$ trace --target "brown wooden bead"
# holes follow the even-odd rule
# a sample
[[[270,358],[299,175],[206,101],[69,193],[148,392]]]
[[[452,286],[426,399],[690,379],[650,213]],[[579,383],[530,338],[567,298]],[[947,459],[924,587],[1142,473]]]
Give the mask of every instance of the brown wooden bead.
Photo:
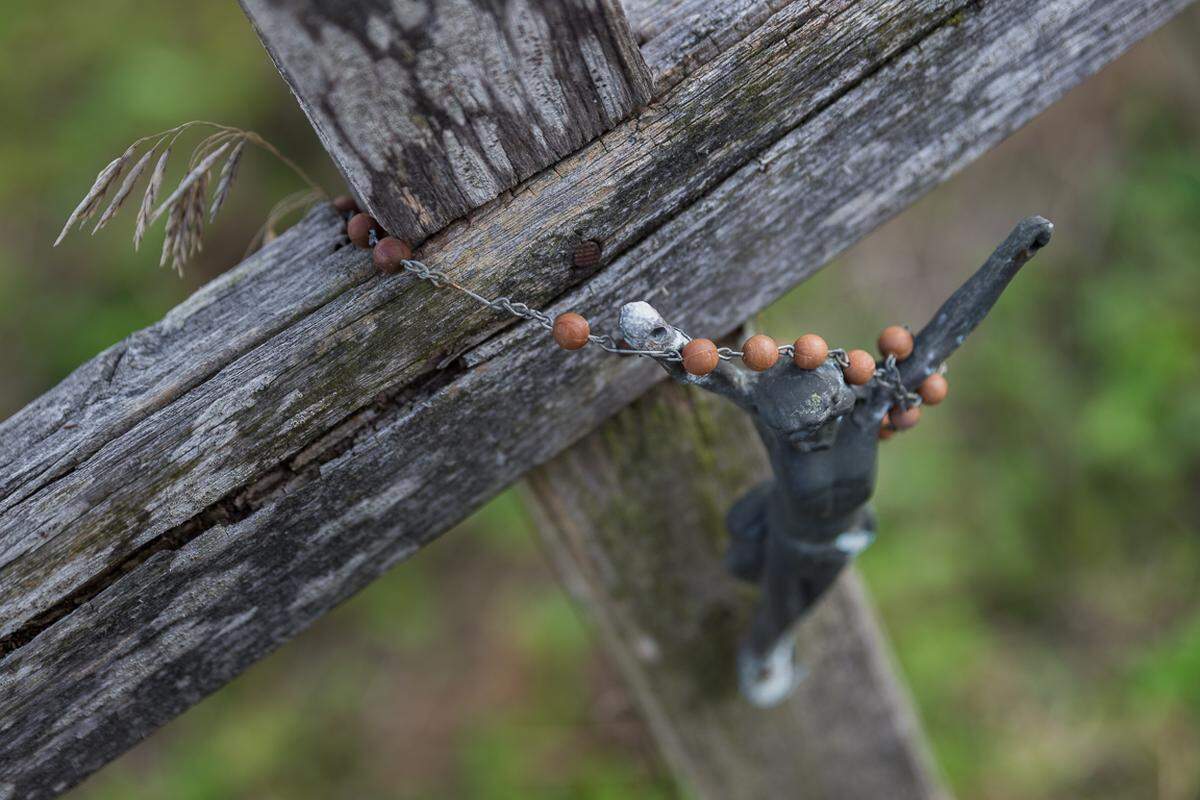
[[[743,346],[743,361],[752,371],[763,371],[769,369],[776,364],[779,358],[778,344],[771,337],[761,334],[756,334],[748,339]]]
[[[356,201],[351,195],[341,195],[333,198],[332,203],[336,210],[342,213],[357,213],[359,209]]]
[[[395,237],[388,236],[380,240],[373,250],[373,260],[377,269],[386,274],[396,274],[404,269],[401,262],[412,258],[412,249],[408,243]]]
[[[846,382],[853,385],[863,385],[869,382],[874,376],[876,366],[875,359],[866,351],[859,349],[855,349],[846,354],[850,364],[842,370],[846,381]]]
[[[573,253],[572,260],[574,267],[582,269],[590,269],[596,267],[600,262],[602,251],[600,243],[595,240],[584,240],[577,245]]]
[[[589,342],[590,326],[585,317],[573,312],[566,312],[557,316],[553,324],[552,335],[556,343],[561,347],[568,350],[577,350],[585,346]]]
[[[921,414],[920,406],[912,406],[907,409],[902,409],[899,407],[893,407],[889,413],[889,418],[892,425],[896,430],[907,430],[916,426],[919,421]]]
[[[369,249],[370,231],[377,226],[376,220],[364,213],[357,213],[348,220],[346,230],[351,242],[361,249]]]
[[[826,361],[829,350],[827,343],[822,337],[812,333],[803,335],[794,342],[794,353],[793,360],[796,366],[808,370],[816,369]]]
[[[902,361],[912,354],[914,342],[912,334],[905,328],[894,324],[884,329],[879,336],[878,345],[880,351],[884,356],[894,355],[897,361]]]
[[[702,376],[711,372],[718,366],[719,358],[716,345],[710,339],[693,339],[684,346],[681,351],[685,371],[693,375]]]
[[[895,435],[895,430],[892,426],[890,419],[890,415],[885,413],[878,433],[878,438],[881,440],[886,440],[891,438]]]
[[[931,406],[936,405],[943,401],[948,393],[948,382],[944,376],[940,374],[934,374],[927,377],[920,386],[918,392],[925,404]]]

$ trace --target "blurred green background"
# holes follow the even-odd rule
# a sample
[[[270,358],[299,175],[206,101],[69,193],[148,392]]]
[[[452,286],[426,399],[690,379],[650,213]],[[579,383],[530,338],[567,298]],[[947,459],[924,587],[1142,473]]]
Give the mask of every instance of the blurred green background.
[[[767,312],[762,326],[782,339],[814,329],[841,346],[867,346],[884,323],[921,324],[1020,216],[1038,211],[1058,223],[1054,243],[1011,288],[985,327],[951,363],[951,398],[884,450],[878,504],[883,536],[860,560],[948,782],[960,796],[974,798],[1200,798],[1200,538],[1200,7],[1192,9],[956,178],[867,238]],[[612,669],[544,564],[517,498],[510,492],[75,790],[74,798],[669,798],[677,795]],[[256,152],[244,161],[237,188],[183,281],[156,266],[160,230],[134,255],[125,215],[94,238],[76,235],[54,251],[48,245],[97,170],[134,138],[197,117],[257,130],[335,189],[337,177],[238,9],[231,3],[152,4],[110,0],[103,3],[0,3],[0,92],[6,117],[0,137],[0,418],[12,413],[99,350],[156,319],[210,277],[235,264],[272,203],[300,185],[286,170]]]

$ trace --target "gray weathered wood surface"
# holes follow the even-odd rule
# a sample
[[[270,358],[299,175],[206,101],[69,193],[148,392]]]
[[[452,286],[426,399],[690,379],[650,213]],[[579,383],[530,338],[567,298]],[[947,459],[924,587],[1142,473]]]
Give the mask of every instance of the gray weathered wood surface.
[[[770,475],[770,469],[751,420],[729,402],[664,382],[527,478],[542,537],[565,585],[585,605],[674,772],[701,800],[844,800],[851,797],[920,800],[943,797],[908,696],[895,678],[888,649],[857,573],[849,570],[802,627],[797,652],[811,672],[787,701],[772,709],[754,708],[738,695],[734,655],[750,614],[754,593],[725,573],[721,561],[725,542],[724,513],[743,492]]]
[[[462,365],[450,357],[467,351],[467,367],[483,358],[470,350],[510,321],[456,294],[417,284],[410,276],[370,279],[366,255],[350,251],[332,254],[333,265],[309,271],[315,282],[304,290],[328,301],[277,329],[262,325],[259,298],[242,306],[240,291],[224,287],[246,279],[236,270],[210,291],[227,299],[169,319],[142,334],[112,368],[112,379],[78,393],[78,379],[22,412],[0,432],[0,462],[20,478],[4,486],[0,509],[0,568],[20,562],[15,579],[0,586],[0,637],[4,637],[120,559],[251,484],[354,416],[381,393],[410,393],[416,385],[447,382]],[[593,277],[571,266],[570,250],[581,237],[601,240],[610,263],[684,208],[693,208],[750,160],[761,170],[770,140],[860,82],[874,67],[910,47],[930,30],[916,26],[922,10],[926,25],[936,27],[948,9],[938,0],[907,9],[902,30],[894,17],[880,13],[893,0],[869,0],[847,6],[836,27],[803,4],[790,6],[633,120],[427,243],[417,256],[488,295],[505,294],[543,305]],[[240,351],[224,349],[205,380],[164,406],[159,391],[142,391],[142,374],[203,358],[192,337],[168,338],[179,323],[242,341],[235,316],[268,336]],[[798,198],[780,196],[814,189],[808,178],[777,187],[757,201],[773,214]],[[338,242],[332,215],[323,224],[328,237],[285,245],[310,257],[327,255]],[[762,274],[765,287],[792,283],[793,266],[780,262]],[[123,396],[123,403],[96,409],[88,392]],[[282,283],[296,283],[271,259],[257,265]],[[148,405],[154,413],[130,417],[128,403]],[[611,277],[645,271],[639,267],[602,270]],[[878,173],[859,191],[872,191],[888,177]],[[843,171],[832,191],[853,185]],[[130,464],[137,465],[139,481],[126,480]],[[68,408],[83,408],[84,419],[64,414]],[[124,417],[117,427],[106,428],[111,414]],[[721,290],[697,281],[691,291]],[[724,224],[724,240],[737,231]],[[615,311],[616,297],[602,310]]]
[[[750,33],[777,11],[789,4],[787,0],[657,0],[625,0],[624,7],[635,38],[641,45],[642,54],[656,78],[656,87],[660,92],[670,87]],[[829,13],[836,13],[836,4],[826,4]],[[823,4],[809,3],[810,7],[820,10]]]
[[[107,351],[0,428],[0,795],[45,796],[101,765],[432,538],[525,470],[553,456],[659,378],[655,366],[590,352],[563,354],[526,328],[406,277],[374,278],[366,254],[339,247],[338,220],[324,208],[154,326]],[[635,118],[427,241],[419,257],[488,293],[506,292],[555,309],[576,308],[608,328],[621,301],[645,297],[693,332],[716,333],[730,328],[983,151],[1187,3],[1108,0],[971,4],[863,1],[815,11],[807,2],[788,5],[706,64],[698,66]],[[606,257],[593,275],[572,269],[568,252],[580,237],[601,239]]]
[[[392,233],[417,242],[572,152],[614,126],[651,98],[651,79],[618,0],[508,0],[504,3],[452,0],[389,4],[356,0],[322,4],[311,0],[243,0],[242,5],[324,144],[367,209]]]

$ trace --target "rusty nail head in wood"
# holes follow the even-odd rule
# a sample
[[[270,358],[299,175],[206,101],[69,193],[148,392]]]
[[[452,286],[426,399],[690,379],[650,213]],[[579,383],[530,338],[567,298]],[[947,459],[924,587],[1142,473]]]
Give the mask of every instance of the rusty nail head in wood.
[[[596,267],[599,263],[602,251],[602,247],[598,241],[592,239],[588,239],[580,242],[575,248],[573,255],[573,263],[574,267],[582,269],[588,269]]]

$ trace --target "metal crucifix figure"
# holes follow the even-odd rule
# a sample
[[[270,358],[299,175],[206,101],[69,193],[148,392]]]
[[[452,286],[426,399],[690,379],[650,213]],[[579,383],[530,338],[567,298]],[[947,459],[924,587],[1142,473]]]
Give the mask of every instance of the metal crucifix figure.
[[[815,369],[800,369],[787,358],[756,374],[725,362],[703,377],[689,374],[678,361],[659,360],[672,377],[729,398],[752,416],[771,461],[775,477],[744,495],[728,513],[726,521],[731,538],[725,563],[733,575],[761,586],[761,601],[739,654],[739,678],[744,695],[757,705],[772,705],[787,696],[801,675],[794,662],[794,637],[797,624],[835,581],[844,566],[875,539],[875,519],[868,502],[875,487],[880,421],[897,403],[906,404],[923,381],[935,372],[988,313],[1015,274],[1050,238],[1053,226],[1041,216],[1023,219],[976,273],[949,298],[916,337],[911,354],[901,362],[891,358],[877,362],[875,378],[863,385],[848,385],[838,364],[832,358]],[[690,339],[644,301],[622,306],[619,331],[630,346],[643,350],[679,351]]]

